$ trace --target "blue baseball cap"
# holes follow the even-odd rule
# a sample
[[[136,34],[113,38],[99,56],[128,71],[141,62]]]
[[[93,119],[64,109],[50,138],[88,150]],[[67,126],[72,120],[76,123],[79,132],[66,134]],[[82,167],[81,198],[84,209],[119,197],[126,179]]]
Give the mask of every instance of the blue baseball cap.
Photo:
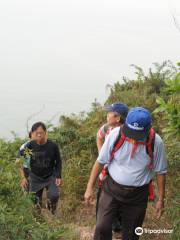
[[[127,106],[127,105],[124,104],[120,102],[116,102],[118,103],[114,103],[105,107],[105,109],[109,112],[114,112],[118,114],[123,118],[125,119],[128,113],[128,109],[129,110]]]
[[[128,114],[125,123],[122,129],[122,130],[126,137],[128,137],[137,140],[141,140],[145,139],[148,135],[149,131],[150,130],[152,121],[150,112],[146,109],[141,107],[134,107]]]

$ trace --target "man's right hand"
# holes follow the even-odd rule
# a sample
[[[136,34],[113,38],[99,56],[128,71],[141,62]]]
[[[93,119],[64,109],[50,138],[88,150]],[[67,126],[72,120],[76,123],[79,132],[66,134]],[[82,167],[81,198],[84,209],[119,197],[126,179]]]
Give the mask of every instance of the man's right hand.
[[[93,189],[91,188],[87,188],[85,193],[84,196],[85,202],[86,204],[90,204],[93,198]]]
[[[22,188],[27,188],[28,184],[28,182],[26,178],[23,178],[20,185],[21,185]]]

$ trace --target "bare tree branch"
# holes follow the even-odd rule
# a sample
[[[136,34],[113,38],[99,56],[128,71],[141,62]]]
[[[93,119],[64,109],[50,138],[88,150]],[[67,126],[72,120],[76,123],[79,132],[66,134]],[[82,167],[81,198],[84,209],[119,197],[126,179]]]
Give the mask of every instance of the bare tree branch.
[[[60,116],[60,111],[56,112],[48,121],[50,124],[59,114]]]
[[[45,108],[45,104],[43,104],[42,108],[37,112],[34,113],[27,118],[26,125],[27,133],[29,133],[29,121],[34,117],[38,115],[42,112],[43,112]]]
[[[177,28],[180,33],[180,26],[174,14],[171,12],[171,15],[173,19],[175,27]]]
[[[176,17],[177,13],[176,15],[177,12],[175,8],[172,3],[172,1],[168,0],[168,2],[170,14],[173,20],[173,22],[178,31],[180,32],[180,23],[179,25],[177,18]]]

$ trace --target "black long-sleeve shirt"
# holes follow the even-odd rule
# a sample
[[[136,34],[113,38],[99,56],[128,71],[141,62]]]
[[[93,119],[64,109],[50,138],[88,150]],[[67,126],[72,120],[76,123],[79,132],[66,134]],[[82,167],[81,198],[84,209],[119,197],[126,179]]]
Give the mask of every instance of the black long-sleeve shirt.
[[[30,154],[30,171],[34,174],[40,177],[45,178],[49,177],[49,176],[53,175],[57,178],[61,178],[62,163],[59,149],[57,144],[52,141],[48,139],[46,143],[42,145],[37,144],[34,140],[27,143],[25,149],[21,150],[20,149],[20,154],[25,156],[26,149],[29,149],[31,153]]]

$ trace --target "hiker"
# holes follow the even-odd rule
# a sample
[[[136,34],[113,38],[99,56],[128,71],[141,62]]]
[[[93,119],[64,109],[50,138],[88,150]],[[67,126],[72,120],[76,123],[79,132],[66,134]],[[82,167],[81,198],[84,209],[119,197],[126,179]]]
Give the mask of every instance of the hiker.
[[[135,233],[135,229],[142,226],[146,211],[148,199],[148,188],[154,173],[156,173],[158,190],[158,198],[155,206],[157,220],[161,217],[164,205],[165,189],[165,178],[167,170],[167,163],[162,139],[151,127],[152,122],[150,114],[148,110],[141,107],[135,107],[128,114],[124,125],[113,130],[106,139],[98,157],[92,169],[90,177],[84,197],[86,202],[91,201],[93,194],[93,190],[96,180],[104,165],[108,164],[108,174],[104,181],[101,196],[99,202],[99,206],[96,227],[94,236],[94,240],[112,240],[112,225],[113,217],[118,209],[121,209],[122,213],[122,240],[136,240],[140,237]],[[154,147],[153,151],[151,145],[153,143]]]
[[[56,210],[57,204],[59,197],[59,187],[62,183],[61,176],[61,170],[62,166],[60,153],[57,144],[47,138],[47,132],[45,124],[41,122],[36,122],[32,127],[32,131],[30,132],[35,132],[35,140],[30,141],[26,146],[25,150],[20,151],[23,156],[27,158],[28,157],[30,158],[29,181],[29,192],[35,194],[35,205],[42,207],[42,196],[44,188],[46,188],[48,201],[47,202],[47,207],[54,215]],[[22,185],[25,183],[24,178],[22,181]]]
[[[108,113],[107,114],[107,123],[102,126],[98,131],[97,136],[97,145],[98,151],[99,153],[101,149],[105,139],[107,137],[111,130],[115,128],[116,127],[120,126],[125,123],[124,122],[128,113],[128,107],[124,104],[120,102],[118,102],[110,105],[105,108]]]
[[[108,113],[107,114],[107,123],[105,124],[98,130],[97,135],[97,145],[98,151],[99,153],[101,149],[106,138],[112,130],[116,127],[122,126],[123,125],[125,120],[128,113],[128,107],[124,104],[120,102],[118,102],[110,105],[105,108]],[[118,210],[117,213],[113,220],[112,229],[115,234],[115,235],[119,236],[119,232],[121,231],[121,214]],[[98,205],[102,187],[102,183],[100,179],[99,180],[97,195],[96,211],[96,215],[97,217]],[[101,178],[101,173],[99,177]]]

